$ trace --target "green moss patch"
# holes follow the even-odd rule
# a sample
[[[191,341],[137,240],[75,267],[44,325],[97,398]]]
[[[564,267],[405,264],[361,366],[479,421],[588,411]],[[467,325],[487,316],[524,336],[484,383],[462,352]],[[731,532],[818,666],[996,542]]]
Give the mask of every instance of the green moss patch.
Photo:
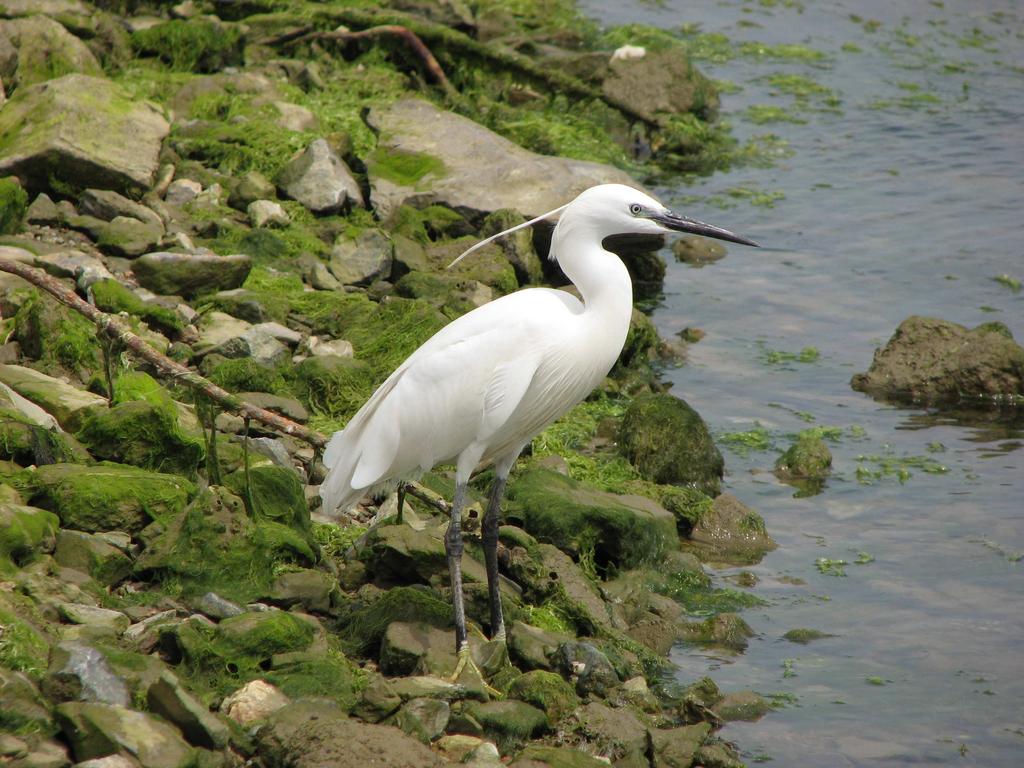
[[[20,231],[27,206],[27,193],[15,179],[9,177],[0,179],[0,234],[14,234]]]
[[[442,177],[445,171],[444,163],[435,156],[418,152],[378,148],[368,156],[367,165],[371,175],[380,177],[400,185],[414,187],[427,176]]]
[[[12,461],[23,466],[51,464],[58,462],[76,462],[89,459],[82,447],[63,431],[47,429],[31,422],[18,412],[0,407],[0,459]]]
[[[56,515],[44,510],[15,504],[0,504],[0,571],[9,573],[33,560],[42,552],[51,549],[59,526],[59,521]]]
[[[90,373],[100,368],[100,350],[94,325],[80,315],[64,307],[50,297],[33,290],[22,304],[15,317],[13,339],[19,342],[23,355],[37,363],[36,367],[48,373],[68,372],[86,381]]]
[[[214,72],[229,66],[241,64],[244,39],[239,28],[233,25],[215,23],[203,18],[190,20],[173,20],[134,32],[131,37],[132,46],[138,53],[157,56],[174,70],[198,72]]]
[[[31,624],[25,621],[15,613],[0,607],[0,627],[3,631],[0,635],[0,668],[24,673],[37,681],[42,677],[48,667],[49,645],[44,636]],[[0,729],[15,731],[24,724],[15,709],[11,711],[0,705]]]
[[[96,307],[106,312],[117,313],[123,312],[138,317],[157,330],[166,333],[179,333],[185,324],[175,311],[159,305],[144,301],[119,282],[111,279],[104,279],[92,284],[91,289]]]
[[[429,589],[413,587],[396,587],[389,590],[373,601],[364,605],[354,604],[341,618],[340,639],[346,652],[353,655],[376,658],[379,652],[380,644],[388,625],[394,621],[411,622],[423,622],[439,628],[450,628],[453,623],[453,612],[450,602],[442,599]]]
[[[513,681],[508,692],[508,697],[528,703],[546,713],[551,723],[556,723],[574,711],[579,706],[579,700],[573,687],[558,674],[541,670],[534,670],[525,674]]]

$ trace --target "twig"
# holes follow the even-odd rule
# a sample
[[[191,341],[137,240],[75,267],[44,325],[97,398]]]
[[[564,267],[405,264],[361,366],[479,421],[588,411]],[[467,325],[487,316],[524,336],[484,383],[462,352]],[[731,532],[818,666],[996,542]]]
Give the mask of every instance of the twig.
[[[377,37],[393,36],[401,39],[420,60],[430,76],[450,95],[456,92],[436,58],[419,36],[407,27],[395,24],[374,26],[360,31],[320,31],[312,30],[299,33],[293,31],[267,42],[271,44],[288,43],[293,45],[312,40],[331,40],[344,42]]]
[[[120,321],[89,304],[54,278],[42,271],[27,265],[7,259],[0,259],[0,270],[19,276],[49,293],[64,305],[83,315],[96,324],[100,334],[111,340],[118,342],[134,354],[150,363],[163,375],[180,382],[198,391],[227,410],[248,419],[254,420],[320,448],[326,445],[327,437],[280,415],[248,403],[214,384],[193,371],[161,354],[132,332]]]

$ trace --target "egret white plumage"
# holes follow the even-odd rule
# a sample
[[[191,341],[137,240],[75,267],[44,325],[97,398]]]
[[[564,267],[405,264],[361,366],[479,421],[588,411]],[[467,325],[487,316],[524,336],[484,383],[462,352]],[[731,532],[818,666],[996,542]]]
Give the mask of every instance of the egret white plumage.
[[[601,244],[607,237],[619,234],[661,234],[670,229],[751,245],[757,244],[726,230],[675,214],[649,196],[625,185],[607,184],[589,188],[566,205],[479,243],[455,261],[489,241],[562,211],[552,237],[550,254],[579,291],[582,301],[566,291],[546,288],[524,289],[492,301],[456,319],[420,346],[375,392],[342,431],[333,434],[323,457],[329,471],[319,491],[327,514],[350,505],[377,486],[418,476],[440,463],[456,463],[456,488],[445,540],[453,597],[459,672],[469,659],[461,576],[462,541],[460,523],[471,473],[481,464],[494,463],[495,479],[481,526],[489,590],[492,638],[504,641],[505,635],[499,591],[497,552],[499,508],[510,469],[524,447],[538,433],[585,398],[602,381],[616,361],[627,336],[632,310],[632,284],[624,263]]]

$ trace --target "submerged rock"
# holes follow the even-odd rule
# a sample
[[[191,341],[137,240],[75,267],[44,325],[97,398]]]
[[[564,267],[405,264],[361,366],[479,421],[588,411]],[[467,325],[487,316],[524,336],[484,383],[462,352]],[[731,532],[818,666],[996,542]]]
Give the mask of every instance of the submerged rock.
[[[31,189],[44,190],[55,180],[77,187],[109,188],[139,195],[152,185],[158,166],[158,153],[170,127],[160,111],[150,103],[132,101],[108,79],[72,74],[19,90],[0,112],[0,142],[5,148],[0,162],[0,174],[17,174]]]
[[[694,549],[703,559],[740,564],[757,563],[767,552],[776,548],[776,544],[766,531],[764,521],[759,514],[745,505],[732,494],[724,493],[714,499],[709,509],[705,510],[694,524],[686,544],[687,549]]]
[[[373,208],[386,220],[404,203],[421,208],[436,202],[477,219],[502,209],[512,209],[530,219],[564,204],[592,185],[612,182],[637,186],[628,174],[616,168],[598,163],[539,155],[524,149],[467,118],[443,110],[424,100],[407,98],[386,107],[373,107],[366,120],[379,134],[378,145],[367,161]]]
[[[1024,348],[1014,342],[1005,326],[997,323],[986,323],[973,329],[941,319],[912,316],[902,322],[884,348],[876,350],[869,372],[854,375],[850,383],[854,389],[884,400],[932,402],[954,402],[967,399],[1018,400],[1024,397]]]

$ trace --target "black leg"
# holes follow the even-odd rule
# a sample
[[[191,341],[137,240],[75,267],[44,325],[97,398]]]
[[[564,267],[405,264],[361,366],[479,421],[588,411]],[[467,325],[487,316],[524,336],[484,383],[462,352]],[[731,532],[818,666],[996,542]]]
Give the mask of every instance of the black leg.
[[[489,593],[491,624],[491,639],[505,641],[505,631],[501,601],[497,551],[500,505],[503,498],[507,477],[498,476],[493,483],[487,509],[482,524],[482,538]]]
[[[456,653],[460,654],[468,649],[468,643],[462,585],[461,562],[463,543],[461,533],[461,515],[466,496],[467,487],[465,483],[457,485],[451,511],[450,523],[445,536],[445,545],[450,573],[456,632]]]
[[[406,493],[406,487],[405,483],[399,482],[397,489],[397,512],[396,521],[398,525],[401,525],[403,521],[403,512]]]

